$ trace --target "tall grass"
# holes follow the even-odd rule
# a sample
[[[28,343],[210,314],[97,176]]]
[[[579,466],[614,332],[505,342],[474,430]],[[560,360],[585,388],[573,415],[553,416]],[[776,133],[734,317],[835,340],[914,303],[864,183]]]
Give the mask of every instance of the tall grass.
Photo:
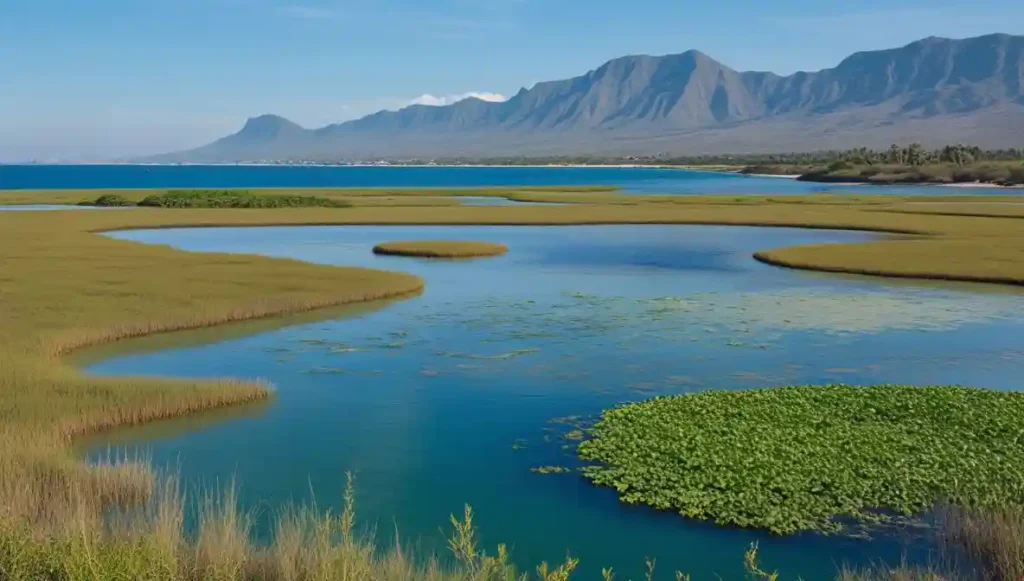
[[[191,254],[160,247],[118,241],[90,233],[99,223],[88,217],[106,212],[63,212],[44,215],[0,217],[0,420],[0,518],[46,529],[81,508],[72,493],[103,500],[136,495],[152,478],[145,467],[131,463],[89,468],[73,457],[70,447],[73,438],[96,431],[265,399],[271,394],[261,382],[236,380],[188,381],[151,378],[104,378],[84,376],[61,359],[72,350],[135,336],[219,324],[417,292],[423,285],[418,278],[403,274],[312,265],[294,261],[222,254]],[[121,214],[159,214],[140,210]]]
[[[934,563],[928,566],[916,566],[904,565],[893,567],[878,566],[861,569],[843,568],[837,577],[838,581],[1019,581],[1024,578],[1024,512],[1020,509],[966,509],[954,506],[943,506],[937,510],[938,516],[933,535],[938,552]]]
[[[208,492],[189,499],[173,477],[161,479],[146,497],[98,501],[76,483],[64,490],[77,507],[45,530],[33,529],[6,518],[0,519],[0,579],[7,581],[66,580],[273,581],[568,581],[580,562],[570,556],[558,564],[541,563],[531,571],[518,571],[505,544],[489,550],[481,546],[472,509],[467,505],[461,515],[451,515],[445,554],[412,554],[398,541],[386,548],[377,543],[372,529],[365,528],[358,522],[352,475],[345,484],[343,509],[336,513],[313,505],[280,507],[274,515],[272,540],[262,544],[255,543],[250,534],[255,515],[240,508],[236,488],[231,484],[219,493]],[[1024,515],[1018,513],[972,512],[951,508],[935,530],[942,556],[934,566],[878,566],[861,569],[841,568],[835,574],[836,581],[1019,581],[1024,570]],[[785,562],[769,566],[761,562],[756,543],[736,559],[743,560],[747,580],[785,581]],[[690,580],[685,572],[657,573],[655,560],[647,560],[646,579]],[[185,513],[190,508],[197,514],[194,530],[185,528]],[[617,579],[611,568],[601,570],[604,581]]]
[[[282,508],[275,516],[273,541],[261,545],[253,543],[250,531],[254,516],[240,508],[233,485],[221,492],[199,495],[195,508],[198,515],[196,530],[189,534],[184,525],[188,500],[172,477],[165,480],[146,500],[121,499],[104,518],[97,517],[99,504],[89,501],[88,490],[72,487],[67,489],[79,509],[64,516],[57,525],[43,532],[20,526],[17,522],[0,518],[0,579],[7,581],[63,580],[264,581],[501,581],[536,579],[540,581],[565,581],[577,563],[572,559],[555,566],[540,564],[535,575],[518,575],[504,546],[498,546],[492,556],[480,547],[471,509],[467,506],[462,517],[452,516],[448,555],[412,555],[399,544],[381,550],[371,532],[363,532],[356,518],[352,477],[345,487],[344,508],[340,513],[319,510],[314,506]]]

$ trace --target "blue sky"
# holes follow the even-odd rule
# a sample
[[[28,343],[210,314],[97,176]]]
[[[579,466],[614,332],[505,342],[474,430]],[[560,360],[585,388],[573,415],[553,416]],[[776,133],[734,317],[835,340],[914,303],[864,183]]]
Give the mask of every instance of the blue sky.
[[[195,146],[238,129],[248,116],[275,112],[310,127],[360,116],[384,108],[397,108],[414,101],[434,102],[473,92],[510,95],[534,82],[578,75],[613,57],[636,53],[663,54],[697,48],[735,68],[787,72],[827,68],[854,51],[897,46],[928,35],[964,37],[994,32],[1024,33],[1024,2],[1013,0],[925,1],[729,0],[694,2],[675,0],[229,0],[0,0],[0,160],[64,157],[86,158],[148,153]]]

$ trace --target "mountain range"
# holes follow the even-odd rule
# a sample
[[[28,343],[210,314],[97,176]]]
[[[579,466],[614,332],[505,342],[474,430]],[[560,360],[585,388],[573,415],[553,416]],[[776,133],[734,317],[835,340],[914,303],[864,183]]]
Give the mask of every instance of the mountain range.
[[[665,56],[627,56],[614,59],[583,75],[524,88],[504,103],[471,98],[446,106],[414,105],[312,130],[273,114],[250,118],[239,132],[197,149],[149,158],[160,162],[226,162],[268,160],[309,160],[330,161],[380,158],[584,154],[604,155],[701,154],[803,151],[864,146],[881,148],[893,142],[918,141],[928,145],[962,142],[991,147],[1024,146],[1024,36],[997,34],[959,40],[931,37],[894,49],[854,53],[831,69],[782,76],[769,72],[739,72],[696,50]]]

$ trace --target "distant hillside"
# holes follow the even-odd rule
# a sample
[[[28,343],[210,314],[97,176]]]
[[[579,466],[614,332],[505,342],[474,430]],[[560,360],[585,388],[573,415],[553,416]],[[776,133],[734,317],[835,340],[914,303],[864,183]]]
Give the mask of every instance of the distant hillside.
[[[150,158],[157,161],[224,161],[393,158],[414,156],[596,154],[695,154],[733,152],[799,151],[858,146],[880,147],[892,142],[919,141],[929,146],[964,141],[990,147],[1021,146],[1024,138],[1024,37],[998,34],[960,40],[930,37],[896,49],[855,53],[831,69],[781,76],[768,72],[738,72],[695,50],[668,56],[630,56],[614,59],[580,77],[540,83],[499,104],[472,98],[445,106],[416,105],[314,130],[305,129],[281,117],[267,115],[250,119],[240,132],[194,150]]]

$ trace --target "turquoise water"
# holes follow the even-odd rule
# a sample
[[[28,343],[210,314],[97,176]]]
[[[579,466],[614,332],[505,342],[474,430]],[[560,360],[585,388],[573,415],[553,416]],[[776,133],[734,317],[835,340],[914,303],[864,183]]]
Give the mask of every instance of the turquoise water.
[[[958,188],[954,190],[925,186],[857,186],[806,183],[790,179],[752,177],[710,172],[646,168],[479,167],[390,167],[228,166],[35,165],[0,165],[0,189],[179,188],[334,187],[466,187],[489,186],[614,185],[633,193],[674,194],[802,194],[820,192],[888,193],[905,195],[954,193],[961,194],[1023,193],[1022,189],[996,190],[989,188]]]
[[[618,503],[613,491],[592,487],[578,474],[540,475],[529,470],[544,465],[578,466],[563,435],[573,428],[565,416],[588,418],[613,405],[657,395],[708,389],[737,389],[796,383],[845,382],[961,383],[1004,389],[1019,388],[1024,372],[1024,293],[983,292],[983,287],[931,287],[811,274],[765,266],[750,259],[753,250],[797,244],[862,240],[872,236],[864,233],[704,226],[581,226],[573,227],[302,227],[186,229],[112,233],[115,238],[171,245],[188,250],[256,253],[329,264],[366,266],[418,273],[428,284],[423,295],[319,320],[306,318],[240,329],[232,337],[209,331],[128,342],[85,368],[92,374],[261,377],[275,384],[278,396],[268,404],[117,432],[89,443],[93,456],[108,454],[108,446],[147,451],[157,464],[179,470],[188,485],[210,485],[237,477],[246,506],[261,508],[263,528],[274,506],[315,495],[320,506],[338,506],[345,470],[356,472],[359,518],[378,525],[379,537],[390,540],[397,524],[404,544],[441,552],[448,515],[471,503],[488,548],[505,541],[523,567],[561,559],[568,551],[581,559],[582,578],[595,578],[601,566],[613,566],[623,578],[641,578],[645,556],[655,558],[664,577],[676,568],[694,573],[694,579],[739,579],[744,549],[759,540],[766,566],[783,570],[785,578],[828,579],[838,563],[927,558],[919,542],[900,536],[878,536],[873,540],[807,535],[788,538],[688,521],[676,515]],[[372,255],[371,245],[384,240],[427,238],[489,240],[509,245],[507,256],[470,261],[443,262]]]

